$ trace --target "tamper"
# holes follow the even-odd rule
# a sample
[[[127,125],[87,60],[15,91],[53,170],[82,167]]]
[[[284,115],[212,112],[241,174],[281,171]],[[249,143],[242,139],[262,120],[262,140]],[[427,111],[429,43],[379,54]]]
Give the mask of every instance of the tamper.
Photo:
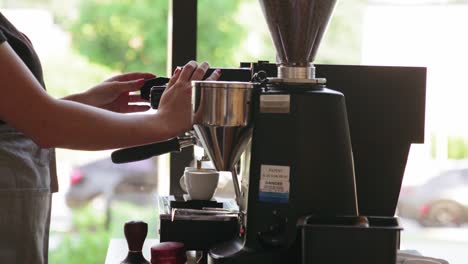
[[[120,264],[149,264],[149,261],[146,260],[143,255],[142,252],[143,245],[147,235],[148,229],[148,224],[142,221],[130,221],[124,224],[124,232],[125,236],[128,246],[129,251],[127,257]]]

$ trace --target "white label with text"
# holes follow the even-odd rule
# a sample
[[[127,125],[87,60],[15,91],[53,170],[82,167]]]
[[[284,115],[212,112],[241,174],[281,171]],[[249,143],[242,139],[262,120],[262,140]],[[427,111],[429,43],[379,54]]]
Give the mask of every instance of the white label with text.
[[[290,180],[290,166],[262,165],[261,165],[261,171],[259,197],[261,201],[272,202],[276,202],[283,203],[288,202],[289,198]]]

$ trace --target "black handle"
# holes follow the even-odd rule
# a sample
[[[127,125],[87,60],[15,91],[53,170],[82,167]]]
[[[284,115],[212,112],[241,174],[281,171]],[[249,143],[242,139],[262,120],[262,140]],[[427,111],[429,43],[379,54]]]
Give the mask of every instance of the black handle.
[[[170,140],[161,142],[144,145],[133,147],[121,149],[112,152],[111,157],[113,163],[125,163],[143,160],[156,156],[176,151],[180,151],[181,147],[177,138],[175,138]]]
[[[147,79],[143,85],[140,89],[140,96],[141,98],[146,100],[150,100],[150,98],[151,88],[155,86],[162,86],[166,85],[169,81],[170,79],[166,77],[157,77],[155,78]]]
[[[150,91],[150,98],[151,108],[154,109],[158,109],[159,104],[163,93],[167,86],[165,85],[161,86],[153,86]]]

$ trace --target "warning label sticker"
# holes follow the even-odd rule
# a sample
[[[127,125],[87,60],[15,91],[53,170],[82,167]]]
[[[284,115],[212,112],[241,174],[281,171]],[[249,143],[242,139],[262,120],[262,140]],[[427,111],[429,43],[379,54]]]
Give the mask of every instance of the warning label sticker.
[[[262,165],[261,165],[260,185],[259,196],[260,201],[279,203],[287,203],[289,199],[290,179],[290,166]]]

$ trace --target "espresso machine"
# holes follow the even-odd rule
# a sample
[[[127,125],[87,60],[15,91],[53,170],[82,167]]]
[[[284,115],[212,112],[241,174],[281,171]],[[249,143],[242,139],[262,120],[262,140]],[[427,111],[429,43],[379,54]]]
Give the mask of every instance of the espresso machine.
[[[424,104],[426,69],[416,67],[353,66],[339,65],[313,65],[314,59],[336,3],[336,0],[259,0],[277,52],[277,63],[261,61],[254,63],[242,63],[238,69],[222,69],[223,75],[219,81],[196,81],[192,83],[193,130],[183,136],[168,141],[116,151],[112,159],[118,163],[147,158],[195,144],[202,147],[217,170],[231,172],[235,194],[234,206],[214,204],[198,204],[196,210],[206,210],[206,215],[199,212],[191,216],[192,208],[177,216],[177,211],[165,200],[164,208],[169,208],[161,219],[161,241],[174,240],[189,244],[189,249],[204,250],[210,263],[395,263],[401,229],[395,211],[409,148],[412,143],[422,143],[424,138]],[[167,80],[158,79],[146,86],[151,88],[150,97],[157,109],[157,102]],[[186,209],[184,201],[176,207]]]

